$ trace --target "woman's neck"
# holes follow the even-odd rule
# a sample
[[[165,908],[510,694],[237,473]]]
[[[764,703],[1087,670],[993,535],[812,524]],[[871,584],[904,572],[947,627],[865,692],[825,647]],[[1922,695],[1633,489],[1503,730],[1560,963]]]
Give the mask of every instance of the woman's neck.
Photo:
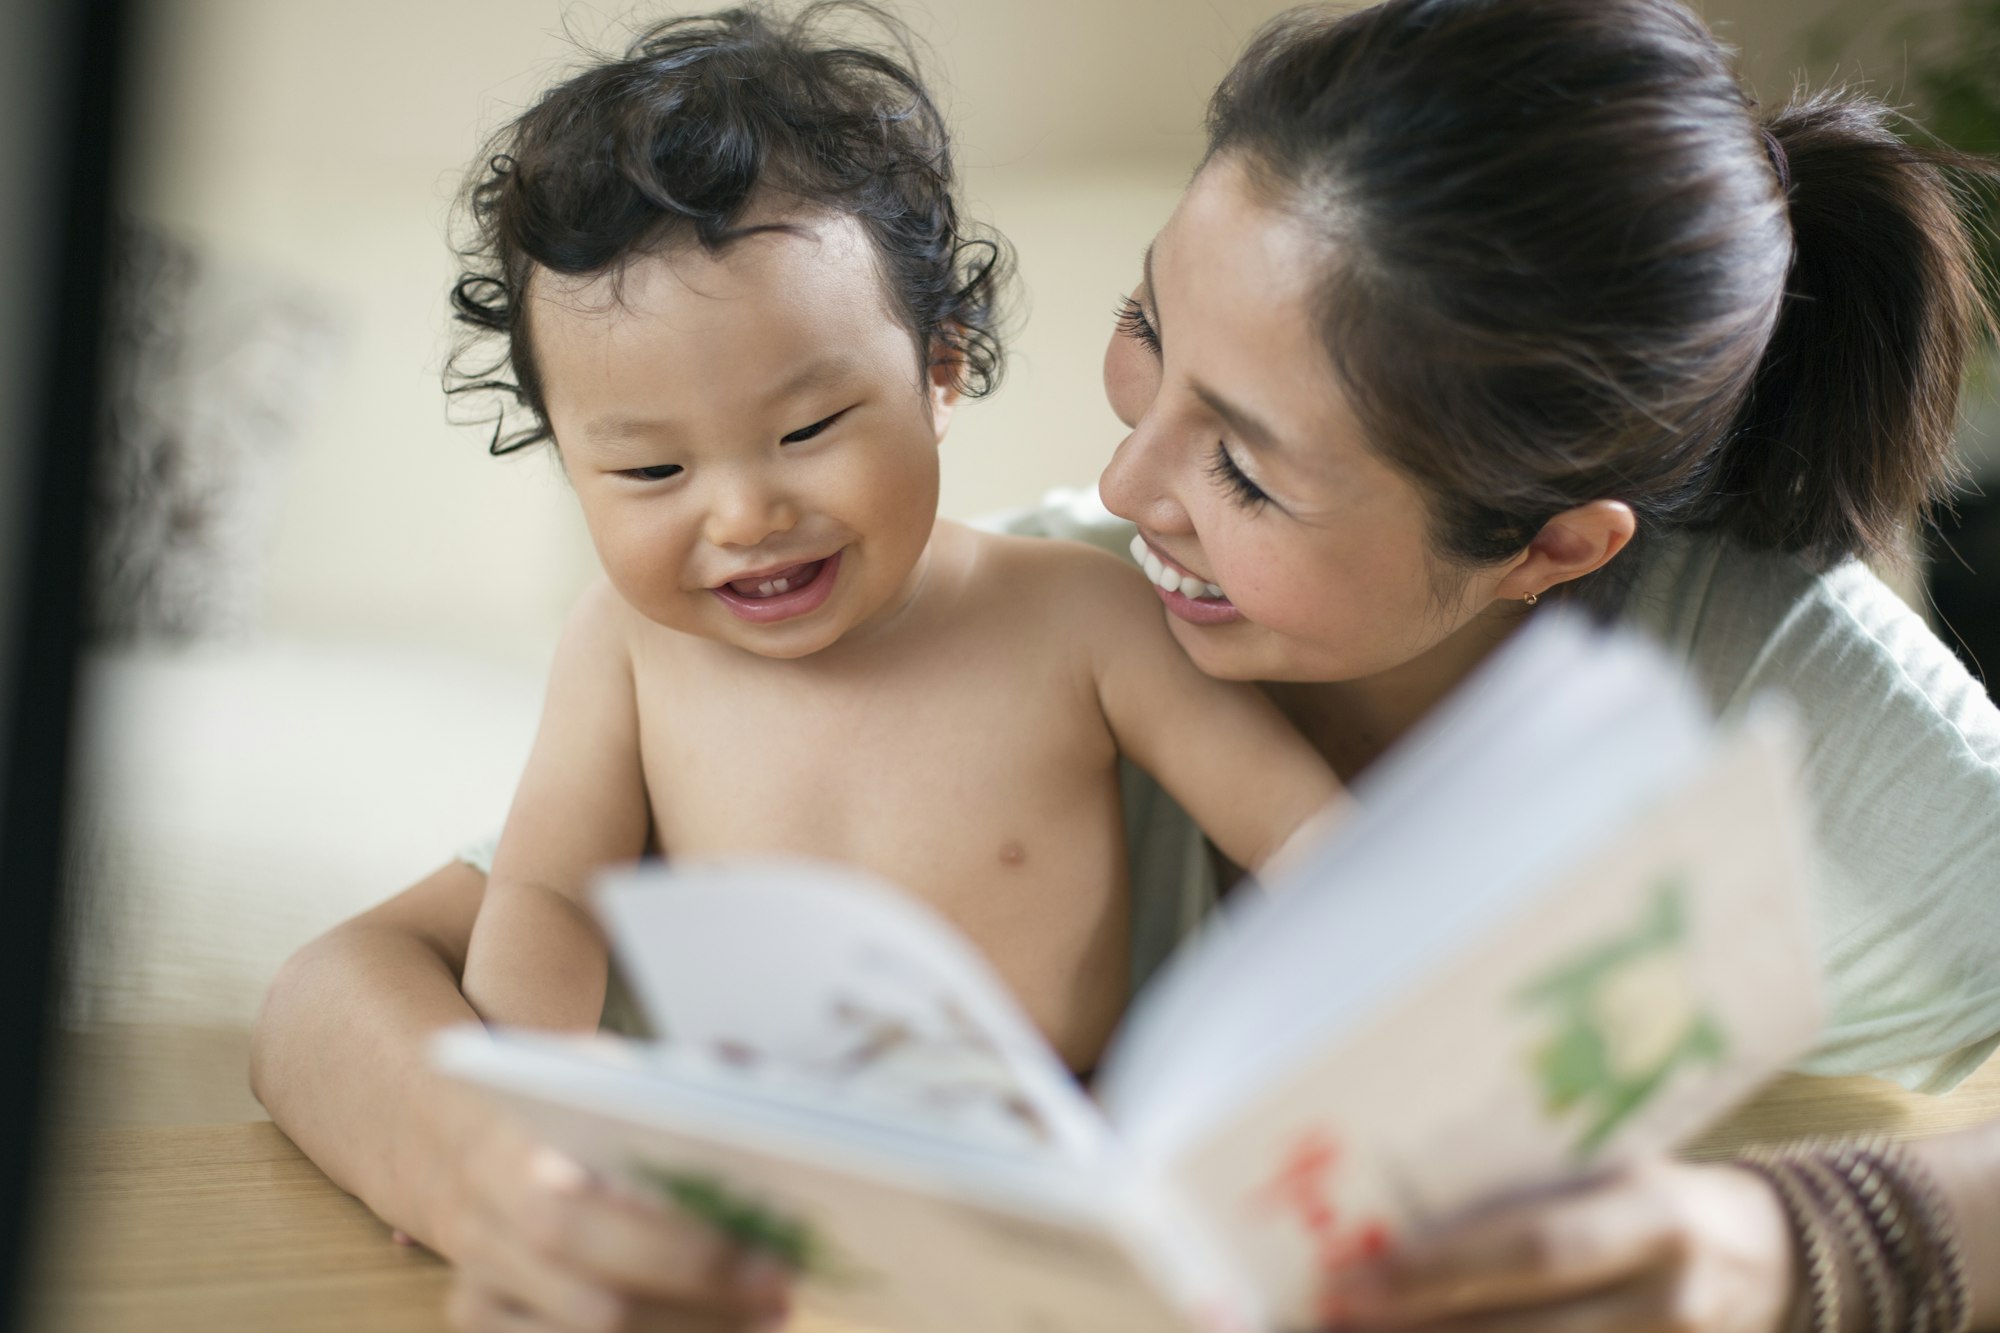
[[[1485,658],[1527,620],[1522,608],[1504,603],[1476,617],[1415,658],[1379,674],[1347,681],[1266,683],[1263,688],[1299,730],[1322,753],[1344,782],[1351,782],[1462,682]]]

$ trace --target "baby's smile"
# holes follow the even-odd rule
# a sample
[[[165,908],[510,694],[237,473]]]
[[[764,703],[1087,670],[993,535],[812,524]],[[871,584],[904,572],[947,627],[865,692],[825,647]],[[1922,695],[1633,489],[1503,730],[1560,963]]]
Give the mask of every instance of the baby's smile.
[[[736,617],[753,623],[766,624],[795,618],[819,609],[829,598],[837,579],[842,551],[837,551],[830,557],[752,572],[709,589]]]

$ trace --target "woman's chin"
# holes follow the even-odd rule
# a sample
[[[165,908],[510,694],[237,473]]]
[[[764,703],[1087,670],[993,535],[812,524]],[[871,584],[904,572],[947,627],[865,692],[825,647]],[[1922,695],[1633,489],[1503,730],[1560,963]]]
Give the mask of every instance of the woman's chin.
[[[1169,615],[1168,620],[1170,632],[1192,662],[1205,674],[1216,679],[1250,681],[1268,679],[1261,671],[1258,659],[1264,655],[1257,649],[1268,646],[1257,642],[1267,637],[1260,627],[1245,619],[1218,625],[1195,625]]]
[[[1170,631],[1192,662],[1207,676],[1222,680],[1279,683],[1319,683],[1352,679],[1366,673],[1364,666],[1347,655],[1309,641],[1289,637],[1246,618],[1215,626],[1194,625],[1169,617]]]

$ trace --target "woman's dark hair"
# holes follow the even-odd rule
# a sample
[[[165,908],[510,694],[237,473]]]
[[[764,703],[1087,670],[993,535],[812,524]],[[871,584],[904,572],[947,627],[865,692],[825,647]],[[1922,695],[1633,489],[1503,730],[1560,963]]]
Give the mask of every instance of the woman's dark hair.
[[[1263,192],[1330,242],[1316,301],[1324,342],[1372,446],[1427,494],[1436,551],[1461,568],[1517,554],[1555,513],[1598,497],[1628,501],[1644,534],[1677,528],[1717,528],[1754,547],[1796,552],[1818,568],[1857,552],[1889,553],[1949,479],[1962,368],[1988,313],[1978,294],[1974,253],[1948,173],[1992,173],[1993,164],[1905,141],[1882,104],[1849,94],[1806,97],[1760,122],[1717,42],[1676,0],[1391,0],[1348,16],[1297,10],[1262,30],[1216,92],[1209,112],[1209,156],[1242,162]],[[1608,608],[1637,562],[1625,559],[1565,590]]]
[[[947,127],[916,73],[913,43],[898,21],[862,0],[822,0],[786,17],[756,5],[660,22],[636,37],[622,58],[605,59],[549,91],[487,144],[464,189],[463,270],[451,292],[460,332],[445,371],[448,395],[500,396],[490,451],[505,454],[552,438],[528,323],[526,294],[536,268],[579,277],[612,272],[635,257],[691,240],[713,253],[754,232],[789,228],[739,225],[753,194],[853,215],[875,246],[887,295],[914,340],[922,365],[950,364],[959,391],[978,397],[997,387],[1003,359],[998,327],[1010,258],[998,238],[975,234],[960,218]],[[829,28],[858,22],[879,28],[892,52],[837,38]],[[528,422],[511,421],[508,405],[527,409]]]

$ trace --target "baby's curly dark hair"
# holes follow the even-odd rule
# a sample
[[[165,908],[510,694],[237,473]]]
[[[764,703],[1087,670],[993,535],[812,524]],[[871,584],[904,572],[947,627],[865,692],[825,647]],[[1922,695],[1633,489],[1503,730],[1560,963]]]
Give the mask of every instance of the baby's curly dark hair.
[[[764,192],[855,216],[876,246],[886,290],[926,366],[950,365],[958,391],[975,398],[996,389],[1003,364],[999,324],[1013,263],[1002,240],[961,220],[946,121],[919,79],[913,41],[902,23],[864,0],[821,0],[786,16],[759,4],[660,22],[638,35],[621,58],[607,58],[552,89],[490,140],[467,179],[461,202],[462,271],[450,293],[458,330],[444,376],[449,397],[498,400],[489,452],[502,455],[552,439],[527,319],[526,291],[536,268],[579,277],[611,272],[633,258],[691,239],[712,253],[753,232],[786,229],[738,225],[752,195]],[[885,50],[836,38],[829,28],[857,22],[883,32]]]

